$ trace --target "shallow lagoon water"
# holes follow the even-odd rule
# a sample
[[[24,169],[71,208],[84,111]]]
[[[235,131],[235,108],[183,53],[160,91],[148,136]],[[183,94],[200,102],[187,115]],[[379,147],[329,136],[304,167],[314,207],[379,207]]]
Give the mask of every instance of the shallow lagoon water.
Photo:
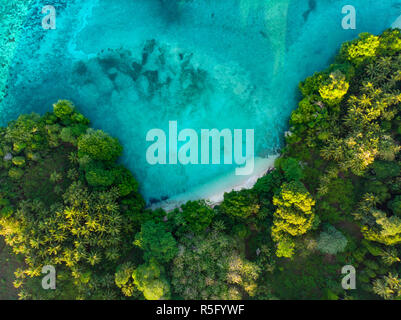
[[[191,191],[219,177],[227,177],[234,169],[234,165],[149,165],[146,160],[146,133],[154,128],[168,129],[168,121],[178,121],[178,129],[255,129],[255,153],[260,159],[273,154],[281,147],[291,111],[296,107],[298,82],[307,76],[327,66],[343,41],[355,38],[361,32],[379,33],[390,26],[401,13],[401,0],[366,1],[310,0],[121,0],[89,0],[77,2],[54,1],[57,12],[57,30],[42,30],[41,24],[43,1],[36,0],[30,8],[10,61],[6,95],[0,106],[0,121],[3,125],[21,113],[49,111],[53,102],[61,98],[71,99],[84,114],[92,120],[92,124],[119,138],[125,150],[122,162],[132,170],[141,184],[141,191],[148,202],[175,197],[180,194],[190,195]],[[357,30],[342,30],[342,6],[352,4],[357,9]]]

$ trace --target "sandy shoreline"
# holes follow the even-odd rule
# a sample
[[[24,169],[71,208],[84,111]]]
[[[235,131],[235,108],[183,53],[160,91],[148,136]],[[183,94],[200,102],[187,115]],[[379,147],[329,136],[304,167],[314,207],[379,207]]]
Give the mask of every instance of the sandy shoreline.
[[[401,16],[400,16],[392,23],[391,28],[401,28]]]
[[[263,177],[267,173],[269,169],[274,168],[274,162],[279,155],[274,155],[267,158],[255,158],[255,163],[254,174],[251,176],[236,176],[234,171],[231,172],[225,175],[220,176],[206,184],[192,189],[190,191],[177,195],[166,200],[155,204],[150,207],[152,209],[162,208],[167,211],[172,211],[188,201],[198,200],[203,199],[208,201],[211,206],[217,205],[223,201],[225,192],[238,191],[244,189],[249,189],[253,187],[259,178]]]

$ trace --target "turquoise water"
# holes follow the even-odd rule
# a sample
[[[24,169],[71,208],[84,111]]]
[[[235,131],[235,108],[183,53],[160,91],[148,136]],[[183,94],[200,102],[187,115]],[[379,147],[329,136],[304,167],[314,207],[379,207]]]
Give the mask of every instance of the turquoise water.
[[[41,29],[41,7],[48,3],[37,0],[30,10],[10,64],[6,96],[0,106],[0,124],[4,125],[19,114],[33,111],[42,113],[51,109],[52,103],[61,98],[71,99],[84,114],[92,120],[93,125],[106,131],[119,138],[125,150],[122,161],[133,171],[140,182],[142,192],[148,202],[164,199],[190,190],[232,170],[234,165],[149,165],[146,160],[146,133],[153,128],[168,129],[168,121],[178,121],[178,129],[255,129],[255,155],[264,157],[274,153],[280,148],[291,112],[296,106],[298,81],[327,66],[343,41],[355,38],[361,32],[379,33],[388,27],[401,13],[401,0],[372,1],[302,0],[94,0],[79,1],[53,1],[57,10],[57,30],[45,30]],[[344,5],[355,5],[357,12],[357,30],[343,30],[341,26],[342,15],[341,10]]]

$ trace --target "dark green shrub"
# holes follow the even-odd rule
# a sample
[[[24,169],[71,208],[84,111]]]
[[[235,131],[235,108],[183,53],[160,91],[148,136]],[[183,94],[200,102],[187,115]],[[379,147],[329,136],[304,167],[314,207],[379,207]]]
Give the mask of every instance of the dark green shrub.
[[[244,190],[240,191],[234,191],[230,193],[225,194],[223,203],[219,206],[219,211],[226,215],[238,218],[245,219],[258,213],[260,207],[258,203],[257,198],[253,192],[249,190]]]
[[[113,171],[107,170],[100,168],[94,168],[94,167],[86,171],[85,176],[86,179],[89,185],[95,187],[107,187],[112,185],[114,181],[115,177]]]
[[[190,230],[195,233],[200,233],[204,231],[211,223],[215,214],[214,210],[207,206],[207,204],[203,201],[190,201],[180,207],[182,211],[181,213],[189,229]]]
[[[400,174],[401,167],[396,162],[392,161],[393,162],[387,161],[382,161],[378,160],[373,163],[372,168],[378,179],[383,180],[389,179],[390,178],[399,176]]]

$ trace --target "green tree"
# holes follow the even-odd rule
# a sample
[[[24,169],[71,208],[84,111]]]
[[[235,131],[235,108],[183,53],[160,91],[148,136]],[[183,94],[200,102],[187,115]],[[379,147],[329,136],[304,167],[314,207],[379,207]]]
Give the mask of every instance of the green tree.
[[[176,255],[178,251],[177,245],[176,241],[170,232],[166,231],[166,228],[160,223],[156,223],[153,221],[146,221],[141,227],[141,231],[136,235],[134,244],[144,250],[144,258],[148,261],[152,258],[161,263],[165,263],[171,261]]]
[[[172,276],[172,284],[173,290],[185,299],[210,299],[214,300],[221,299],[240,299],[249,296],[254,296],[257,290],[257,280],[260,274],[260,269],[256,264],[245,259],[241,253],[239,243],[234,239],[214,229],[210,233],[200,235],[190,238],[184,236],[180,241],[180,251],[173,261]]]
[[[401,218],[401,196],[396,196],[393,200],[388,203],[388,208],[392,211],[394,215]]]
[[[300,164],[300,161],[294,158],[290,157],[286,158],[287,157],[279,157],[275,162],[275,167],[283,172],[283,174],[287,181],[298,180],[304,179],[304,175],[303,170]]]
[[[204,231],[211,223],[215,214],[214,210],[207,206],[206,201],[190,201],[185,204],[181,206],[181,213],[190,230],[195,233],[200,233]]]
[[[344,251],[346,247],[348,242],[346,237],[339,231],[329,224],[325,229],[320,235],[318,239],[317,245],[317,249],[323,253],[334,255],[340,253]]]
[[[126,263],[118,267],[117,271],[115,274],[115,281],[116,285],[120,288],[122,292],[125,296],[130,297],[134,296],[137,291],[132,275],[135,270],[135,268],[133,264],[129,262]]]
[[[372,164],[372,168],[374,172],[379,180],[385,180],[399,175],[401,167],[396,162],[384,161],[377,160]]]
[[[122,147],[117,139],[111,137],[107,134],[100,130],[96,131],[92,129],[88,129],[87,133],[79,137],[78,142],[78,155],[80,158],[86,155],[87,156],[94,160],[107,161],[115,161],[122,153]]]
[[[143,293],[144,297],[148,300],[166,300],[170,298],[170,285],[166,278],[163,275],[164,269],[157,262],[152,259],[148,263],[140,265],[132,274],[132,277],[137,288]]]
[[[105,169],[102,163],[97,163],[91,162],[86,168],[85,178],[89,185],[95,187],[108,187],[112,185],[114,183],[115,179],[115,175],[113,171]]]
[[[65,120],[69,119],[75,108],[73,103],[71,101],[65,100],[59,100],[58,102],[53,105],[54,115],[61,119],[61,120]]]
[[[383,277],[374,281],[373,286],[372,288],[374,293],[382,297],[383,299],[388,300],[399,299],[401,295],[401,281],[398,276],[397,274],[392,275],[394,274],[389,273],[387,276],[383,276]]]
[[[242,190],[240,191],[235,191],[225,194],[223,203],[219,207],[219,209],[222,213],[233,217],[245,219],[257,214],[259,211],[260,206],[258,203],[255,193],[249,190]]]
[[[118,166],[113,169],[114,181],[115,184],[119,189],[120,196],[125,197],[131,194],[139,192],[138,191],[139,185],[132,174],[129,170],[122,166]]]
[[[293,245],[290,238],[302,235],[312,228],[315,219],[315,215],[312,208],[315,204],[315,202],[310,194],[301,182],[293,181],[292,182],[283,184],[279,195],[273,198],[273,203],[277,208],[274,214],[272,233],[273,240],[278,243],[278,248],[281,249],[277,251],[278,256],[282,256],[282,252],[287,252],[286,257],[291,257],[293,252]]]
[[[13,145],[16,152],[19,152],[25,149],[32,151],[43,149],[45,147],[44,130],[44,125],[40,118],[40,116],[34,113],[30,115],[23,115],[19,116],[17,120],[11,121],[5,130],[4,139],[5,142]]]

